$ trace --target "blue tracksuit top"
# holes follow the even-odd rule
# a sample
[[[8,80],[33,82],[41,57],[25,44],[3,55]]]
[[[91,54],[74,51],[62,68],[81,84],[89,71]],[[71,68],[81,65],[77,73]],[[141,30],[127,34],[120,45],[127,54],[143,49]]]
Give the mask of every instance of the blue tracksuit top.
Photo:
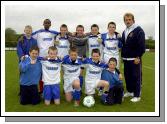
[[[103,69],[101,76],[101,80],[104,80],[109,82],[110,86],[110,88],[115,87],[113,86],[119,85],[123,83],[120,79],[119,81],[119,75],[116,70],[115,73],[114,73],[110,71],[105,69],[104,71]]]
[[[20,77],[20,85],[26,85],[28,86],[33,85],[37,85],[41,77],[42,70],[42,66],[41,65],[40,60],[37,59],[35,64],[31,64],[30,61],[31,63],[31,59],[32,58],[28,57],[26,58],[24,59],[26,60],[21,61],[19,65],[20,71],[21,72]]]
[[[19,58],[20,61],[20,58],[24,55],[29,55],[29,51],[32,46],[37,46],[37,41],[33,38],[32,37],[29,39],[26,38],[26,36],[23,36],[23,43],[22,41],[18,41],[17,48],[17,54]]]
[[[145,34],[143,30],[140,26],[136,27],[132,32],[131,31],[127,37],[126,42],[125,39],[125,30],[122,35],[122,40],[121,40],[123,45],[121,55],[124,58],[133,58],[140,57],[144,54],[145,50]]]

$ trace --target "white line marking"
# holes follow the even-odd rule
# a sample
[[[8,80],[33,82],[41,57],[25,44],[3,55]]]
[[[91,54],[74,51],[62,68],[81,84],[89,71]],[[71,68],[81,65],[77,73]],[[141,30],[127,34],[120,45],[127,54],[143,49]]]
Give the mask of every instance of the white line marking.
[[[149,66],[142,65],[142,67],[152,70],[154,70],[156,69]]]

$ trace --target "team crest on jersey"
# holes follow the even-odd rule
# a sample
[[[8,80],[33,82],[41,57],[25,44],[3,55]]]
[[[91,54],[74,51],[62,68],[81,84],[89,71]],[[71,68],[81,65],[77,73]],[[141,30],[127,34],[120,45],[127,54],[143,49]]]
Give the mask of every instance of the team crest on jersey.
[[[133,36],[133,32],[132,31],[129,35],[129,37],[132,37]]]

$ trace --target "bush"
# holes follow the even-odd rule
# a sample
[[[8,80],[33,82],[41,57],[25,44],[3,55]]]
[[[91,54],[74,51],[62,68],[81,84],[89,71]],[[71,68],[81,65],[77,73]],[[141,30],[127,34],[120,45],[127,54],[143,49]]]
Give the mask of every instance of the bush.
[[[155,40],[148,39],[145,41],[146,49],[155,49]]]
[[[5,42],[5,47],[17,47],[17,42]]]

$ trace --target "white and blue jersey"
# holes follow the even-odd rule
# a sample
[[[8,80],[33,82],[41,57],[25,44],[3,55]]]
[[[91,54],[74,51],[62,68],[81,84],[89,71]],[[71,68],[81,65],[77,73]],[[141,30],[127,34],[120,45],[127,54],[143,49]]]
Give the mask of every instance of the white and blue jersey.
[[[69,54],[70,44],[68,38],[68,36],[62,37],[59,35],[56,37],[56,41],[59,41],[59,44],[56,46],[58,50],[58,55],[60,58],[64,58],[65,56]]]
[[[80,70],[82,62],[78,59],[76,61],[72,61],[69,56],[70,55],[68,55],[63,58],[62,68],[63,66],[64,77],[63,75],[64,81],[64,88],[65,92],[69,92],[73,91],[73,88],[72,84],[74,80],[79,80]]]
[[[102,33],[102,43],[104,47],[103,52],[103,59],[105,63],[109,63],[108,62],[111,57],[113,57],[117,59],[117,66],[119,69],[119,48],[121,48],[121,42],[119,38],[117,37],[118,33],[115,33],[111,38],[108,33],[104,33],[103,35]]]
[[[49,59],[47,60],[43,60],[41,61],[42,67],[42,80],[44,83],[44,85],[49,85],[58,84],[60,83],[60,79],[61,63],[62,61],[60,59],[56,58],[55,60],[50,61]]]
[[[80,73],[80,69],[82,62],[78,59],[73,63],[69,56],[70,55],[68,55],[64,57],[62,65],[63,66],[64,74],[64,78],[66,78],[79,77]]]
[[[104,63],[99,61],[100,62],[96,63],[91,59],[93,58],[86,58],[83,62],[83,64],[86,69],[85,81],[87,82],[88,81],[92,81],[92,82],[96,80],[101,78],[101,76],[102,70],[108,67],[108,65]]]
[[[57,34],[58,36],[58,32],[49,30],[42,29],[37,31],[33,33],[32,32],[32,37],[37,40],[37,44],[40,50],[39,52],[39,56],[44,57],[46,57],[48,54],[48,50],[50,46],[54,46],[54,38]]]
[[[97,88],[99,82],[100,82],[102,70],[108,67],[108,65],[99,61],[100,62],[96,63],[91,59],[93,58],[87,58],[83,61],[83,65],[84,65],[86,69],[85,82],[85,93],[88,95],[95,94],[95,88]]]
[[[98,49],[99,49],[101,54],[102,50],[102,44],[100,44],[97,40],[102,37],[101,36],[100,34],[98,35],[92,35],[88,36],[88,43],[89,55],[89,59],[91,56],[92,50],[97,48]]]
[[[42,64],[42,70],[43,76],[42,74],[42,79],[44,83],[43,96],[44,100],[49,100],[53,99],[55,100],[60,99],[60,78],[61,62],[63,62],[59,59],[58,58],[54,59],[50,60],[52,59],[43,59],[41,56],[42,60],[41,62]]]

